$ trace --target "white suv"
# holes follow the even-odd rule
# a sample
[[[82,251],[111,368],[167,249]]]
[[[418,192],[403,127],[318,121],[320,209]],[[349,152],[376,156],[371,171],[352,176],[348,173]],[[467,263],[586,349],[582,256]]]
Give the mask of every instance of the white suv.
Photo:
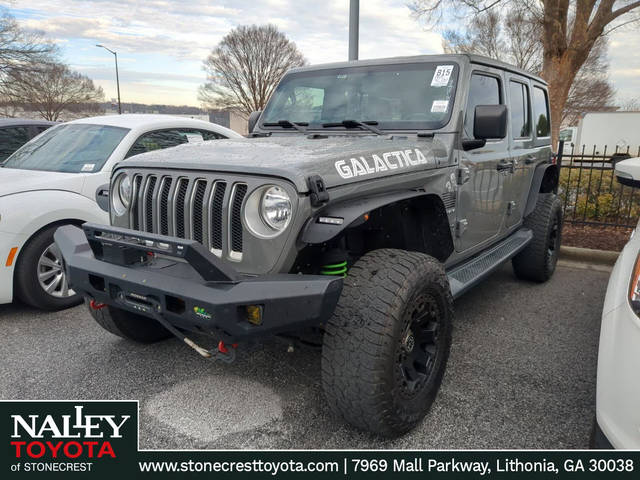
[[[133,114],[87,118],[55,126],[30,141],[9,157],[0,168],[0,303],[11,303],[15,296],[35,307],[51,310],[66,308],[80,302],[82,298],[70,289],[61,263],[61,256],[53,240],[53,232],[62,224],[80,224],[86,221],[108,223],[108,186],[110,174],[116,163],[131,156],[157,149],[224,138],[239,138],[239,134],[213,123],[174,116]]]

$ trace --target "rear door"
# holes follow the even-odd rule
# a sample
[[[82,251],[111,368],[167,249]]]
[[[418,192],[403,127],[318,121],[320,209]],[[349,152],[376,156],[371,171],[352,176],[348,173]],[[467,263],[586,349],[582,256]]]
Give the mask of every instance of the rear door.
[[[505,193],[507,201],[505,213],[505,226],[507,230],[520,223],[522,219],[537,158],[532,125],[531,86],[529,80],[525,77],[513,74],[507,74],[508,82],[509,127],[508,131],[510,150],[510,159],[512,166],[505,176]]]
[[[457,229],[456,250],[462,251],[489,243],[495,239],[499,233],[504,216],[505,205],[503,189],[505,177],[500,173],[501,163],[509,159],[509,140],[505,139],[488,139],[484,147],[461,153],[460,165],[462,176],[469,178],[458,189]],[[477,105],[505,104],[504,80],[502,71],[488,67],[473,65],[465,113],[463,138],[473,139],[474,112]]]
[[[512,77],[510,81],[509,95],[510,107],[510,144],[511,158],[514,163],[513,173],[505,184],[508,202],[505,220],[505,227],[509,229],[519,224],[522,220],[535,170],[538,164],[548,162],[551,154],[551,130],[548,94],[544,85],[532,80],[527,80],[521,77]]]

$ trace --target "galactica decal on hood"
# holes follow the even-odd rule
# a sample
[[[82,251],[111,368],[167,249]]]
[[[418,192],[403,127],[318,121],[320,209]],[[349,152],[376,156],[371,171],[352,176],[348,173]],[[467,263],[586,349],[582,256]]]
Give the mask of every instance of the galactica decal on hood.
[[[402,174],[434,169],[448,164],[453,136],[442,135],[437,138],[423,138],[353,135],[331,136],[327,138],[312,138],[291,134],[287,136],[247,139],[232,139],[181,145],[170,149],[158,150],[134,156],[118,164],[117,169],[131,168],[215,171],[223,174],[228,173],[278,177],[290,180],[301,194],[308,191],[308,177],[314,175],[321,176],[327,189],[352,183]]]
[[[340,160],[335,163],[335,167],[339,175],[345,179],[405,168],[418,165],[432,163],[435,167],[435,160],[433,156],[430,162],[419,148],[386,152],[380,155],[372,154],[369,159],[363,156],[350,158],[349,160]]]

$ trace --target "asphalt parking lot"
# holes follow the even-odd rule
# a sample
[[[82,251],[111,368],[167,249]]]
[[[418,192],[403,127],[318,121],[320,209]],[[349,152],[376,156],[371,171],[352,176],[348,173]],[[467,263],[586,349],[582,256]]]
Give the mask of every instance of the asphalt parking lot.
[[[600,315],[608,276],[606,272],[560,267],[551,281],[540,286],[515,280],[508,265],[457,302],[452,352],[443,386],[432,410],[420,427],[400,439],[386,440],[359,433],[332,416],[324,402],[320,386],[320,352],[302,348],[288,354],[285,344],[272,340],[241,354],[237,362],[228,366],[203,359],[176,339],[149,346],[139,346],[113,336],[97,327],[83,307],[56,313],[44,313],[19,305],[0,306],[0,323],[4,333],[0,338],[1,366],[0,399],[140,399],[140,444],[142,448],[403,448],[586,448],[594,414],[596,365]]]

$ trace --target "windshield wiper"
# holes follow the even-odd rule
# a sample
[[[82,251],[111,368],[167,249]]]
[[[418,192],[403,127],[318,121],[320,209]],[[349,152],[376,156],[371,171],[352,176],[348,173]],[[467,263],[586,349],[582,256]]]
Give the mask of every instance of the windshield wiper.
[[[309,124],[306,122],[292,122],[288,120],[280,120],[276,122],[266,122],[262,125],[266,127],[275,126],[279,126],[283,128],[294,128],[302,133],[306,133],[307,129],[306,128]]]
[[[346,120],[340,121],[342,122],[324,123],[321,125],[325,128],[332,127],[338,127],[342,126],[348,129],[353,128],[361,128],[372,132],[378,135],[383,135],[384,133],[379,129],[373,126],[379,123],[376,121],[368,121]]]

